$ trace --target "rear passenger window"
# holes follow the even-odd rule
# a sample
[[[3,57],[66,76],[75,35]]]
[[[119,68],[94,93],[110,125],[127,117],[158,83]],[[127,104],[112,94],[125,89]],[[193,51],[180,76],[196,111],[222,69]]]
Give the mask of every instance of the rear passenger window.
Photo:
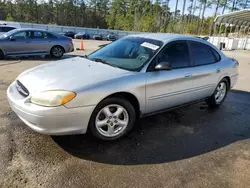
[[[56,36],[50,33],[44,32],[43,35],[44,33],[44,38],[58,38]]]
[[[44,38],[43,33],[40,31],[34,31],[33,36],[33,38],[41,39]]]
[[[216,50],[215,50],[211,47],[205,44],[198,42],[190,41],[191,51],[194,63],[196,66],[209,64],[217,62],[220,60],[220,56]]]
[[[171,64],[172,68],[181,68],[188,67],[190,64],[190,60],[188,46],[186,41],[180,41],[171,43],[159,54],[158,58],[158,62],[167,62]]]

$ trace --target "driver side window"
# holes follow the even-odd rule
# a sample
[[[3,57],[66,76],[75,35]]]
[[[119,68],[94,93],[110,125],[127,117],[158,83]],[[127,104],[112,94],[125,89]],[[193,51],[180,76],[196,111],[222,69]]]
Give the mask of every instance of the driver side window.
[[[178,68],[182,68],[189,67],[190,65],[190,60],[188,46],[186,41],[178,41],[168,44],[167,45],[160,53],[158,57],[158,63],[162,62],[166,62],[170,63],[173,69]]]

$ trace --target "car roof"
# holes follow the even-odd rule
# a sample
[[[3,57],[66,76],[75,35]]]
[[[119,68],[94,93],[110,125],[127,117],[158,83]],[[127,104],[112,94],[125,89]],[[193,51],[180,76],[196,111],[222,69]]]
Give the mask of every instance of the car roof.
[[[139,37],[152,39],[161,41],[165,43],[170,40],[174,39],[183,40],[190,39],[194,39],[194,40],[197,38],[190,36],[178,34],[162,33],[146,33],[144,34],[140,34],[128,35],[131,37]]]
[[[16,29],[16,31],[38,31],[49,32],[51,32],[43,29],[29,28],[19,28],[21,29]]]

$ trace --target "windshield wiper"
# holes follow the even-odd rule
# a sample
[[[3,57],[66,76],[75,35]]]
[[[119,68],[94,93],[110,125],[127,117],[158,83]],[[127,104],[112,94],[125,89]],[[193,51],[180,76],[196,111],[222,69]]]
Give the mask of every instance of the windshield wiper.
[[[120,68],[118,66],[114,65],[109,62],[105,61],[104,59],[98,58],[92,58],[89,60],[92,60],[96,62],[99,62],[104,64],[109,65],[113,67],[117,67]]]

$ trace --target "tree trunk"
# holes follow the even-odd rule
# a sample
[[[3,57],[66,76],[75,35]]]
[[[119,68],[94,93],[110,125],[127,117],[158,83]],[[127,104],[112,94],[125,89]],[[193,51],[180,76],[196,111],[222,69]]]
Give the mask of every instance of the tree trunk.
[[[191,23],[193,23],[195,17],[196,7],[196,0],[194,0],[194,2],[192,12]]]
[[[202,4],[204,3],[200,2],[199,11],[199,15],[197,27],[197,34],[199,34],[200,22],[202,9]]]
[[[220,6],[220,0],[217,0],[216,3],[216,8],[214,14],[214,19],[217,15],[219,6]]]
[[[178,4],[178,0],[176,0],[176,4],[175,9],[174,18],[175,20],[177,12]]]
[[[224,14],[228,1],[229,0],[226,0],[223,6],[222,15]]]
[[[192,17],[193,8],[194,0],[191,2],[191,4],[189,8],[190,8],[189,12],[188,19],[187,23],[191,23]]]
[[[199,10],[200,8],[199,14],[199,18],[201,18],[202,5],[204,3],[200,3],[200,5]]]
[[[215,11],[213,17],[216,18],[218,11],[218,9],[220,5],[220,0],[217,0],[216,2],[216,6]],[[213,23],[214,25],[213,21],[210,25],[210,35],[212,35],[213,29]]]
[[[167,0],[166,8],[165,12],[166,10],[165,14],[166,13],[164,20],[165,20],[164,23],[164,33],[166,33],[166,31],[168,23],[169,15],[168,17],[168,12],[169,0]]]
[[[235,9],[236,1],[238,0],[234,0],[233,3],[231,12],[232,11],[236,10]]]
[[[203,4],[202,15],[201,23],[199,28],[198,29],[198,33],[200,36],[202,25],[203,27],[204,16],[207,4],[207,0],[204,0]]]
[[[184,16],[185,12],[186,0],[184,0],[182,12],[182,19],[181,24],[182,22],[182,33],[183,33],[185,29],[184,22]]]

